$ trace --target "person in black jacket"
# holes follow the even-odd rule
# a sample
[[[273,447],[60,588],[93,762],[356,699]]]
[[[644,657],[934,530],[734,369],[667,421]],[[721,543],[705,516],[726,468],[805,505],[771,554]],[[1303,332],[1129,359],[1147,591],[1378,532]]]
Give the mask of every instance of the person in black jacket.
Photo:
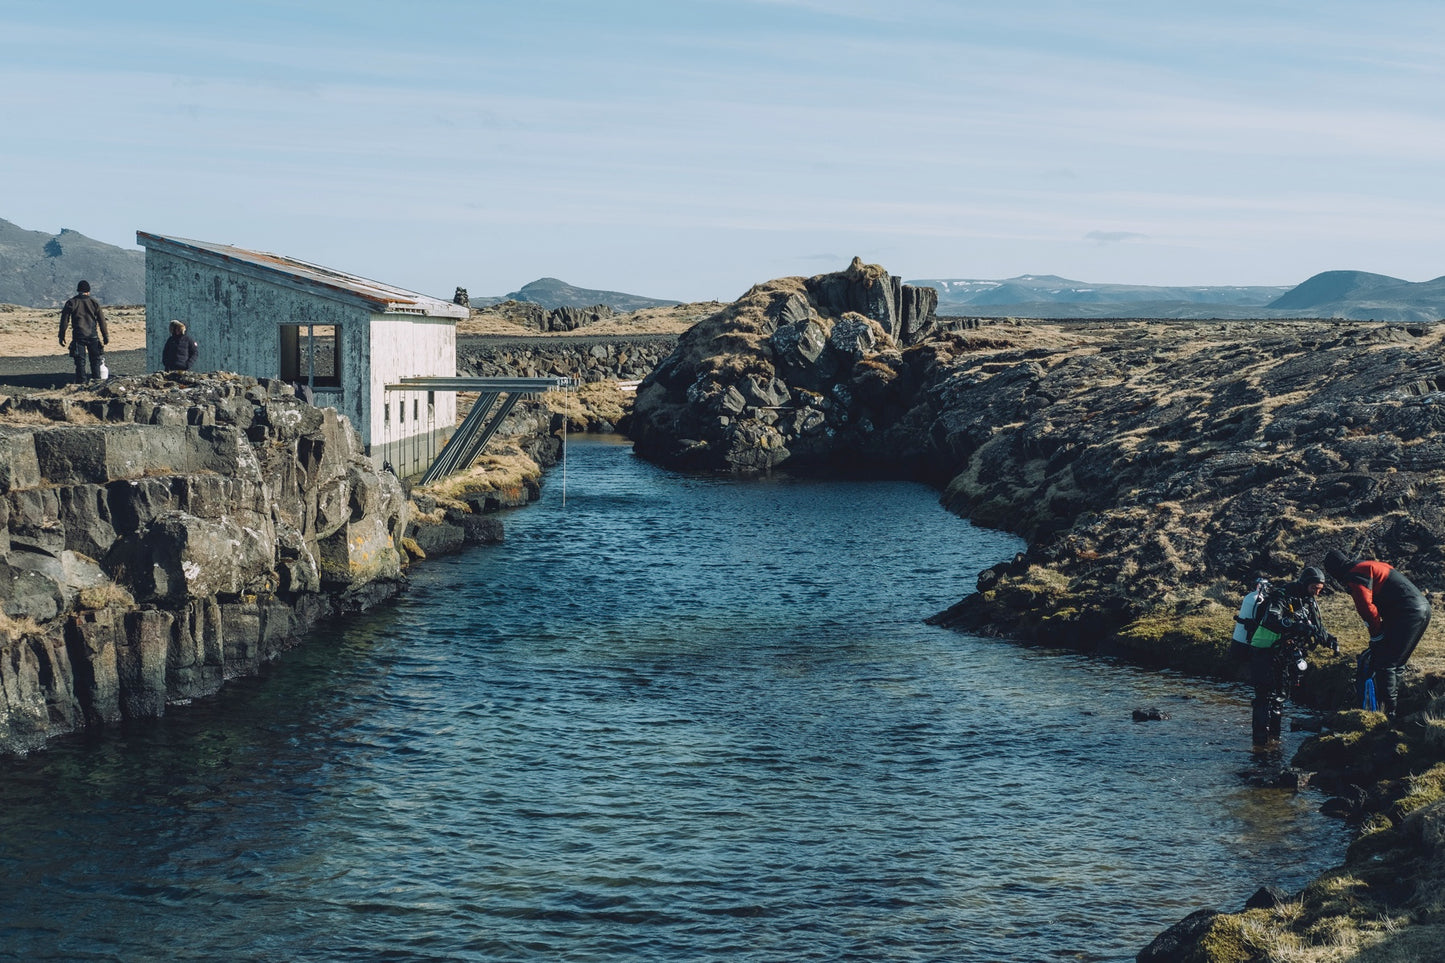
[[[1296,663],[1308,649],[1318,645],[1326,645],[1337,651],[1338,642],[1325,631],[1317,600],[1324,586],[1326,576],[1317,567],[1307,566],[1295,581],[1270,592],[1264,603],[1264,613],[1250,640],[1250,673],[1255,692],[1252,708],[1252,741],[1257,750],[1278,742],[1281,737],[1283,706],[1288,694]]]
[[[199,353],[199,344],[186,333],[187,329],[185,324],[179,320],[172,320],[169,325],[170,335],[162,350],[162,367],[168,371],[189,371],[198,359]]]
[[[102,378],[101,369],[104,362],[102,345],[108,344],[108,328],[101,305],[90,294],[91,287],[88,281],[80,280],[77,286],[77,294],[65,302],[61,312],[59,328],[59,344],[65,347],[67,327],[71,329],[73,337],[70,351],[76,368],[76,383],[86,382],[86,362],[88,357],[91,377],[97,380]]]
[[[1349,593],[1370,635],[1369,652],[1379,709],[1392,719],[1396,714],[1400,681],[1404,667],[1428,627],[1431,616],[1431,607],[1426,597],[1403,573],[1383,562],[1358,558],[1350,559],[1337,550],[1332,550],[1325,556],[1324,567]]]

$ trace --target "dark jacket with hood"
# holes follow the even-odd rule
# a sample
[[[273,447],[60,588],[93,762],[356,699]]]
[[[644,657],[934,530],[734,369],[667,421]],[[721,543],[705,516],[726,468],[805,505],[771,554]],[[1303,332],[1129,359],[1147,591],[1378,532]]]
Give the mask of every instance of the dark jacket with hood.
[[[169,371],[190,370],[197,360],[199,353],[198,342],[183,332],[169,337],[163,348],[162,357],[162,365],[164,369]]]
[[[1388,564],[1377,560],[1347,560],[1341,553],[1331,552],[1325,561],[1326,569],[1343,585],[1354,601],[1357,611],[1366,624],[1372,638],[1382,633],[1387,622],[1401,620],[1431,611],[1428,600],[1408,578]]]
[[[59,330],[59,340],[63,344],[66,337],[67,326],[71,327],[75,340],[93,340],[98,334],[103,343],[109,343],[108,329],[101,305],[88,293],[82,292],[75,295],[65,302],[61,312]]]

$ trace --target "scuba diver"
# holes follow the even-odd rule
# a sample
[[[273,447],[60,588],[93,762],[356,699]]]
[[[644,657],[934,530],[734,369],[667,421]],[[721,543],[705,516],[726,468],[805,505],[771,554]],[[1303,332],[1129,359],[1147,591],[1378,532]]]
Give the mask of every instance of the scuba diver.
[[[1316,599],[1324,587],[1325,575],[1319,568],[1307,566],[1295,581],[1270,591],[1263,601],[1257,625],[1249,636],[1251,679],[1255,693],[1252,705],[1252,739],[1255,750],[1265,749],[1280,740],[1284,702],[1307,665],[1303,653],[1317,645],[1325,645],[1338,652],[1338,641],[1325,631]]]

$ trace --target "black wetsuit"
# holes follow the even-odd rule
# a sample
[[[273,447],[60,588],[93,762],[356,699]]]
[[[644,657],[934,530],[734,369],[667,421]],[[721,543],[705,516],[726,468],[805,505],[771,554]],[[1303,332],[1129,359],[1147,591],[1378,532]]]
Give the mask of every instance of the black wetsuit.
[[[1291,660],[1298,658],[1296,653],[1315,643],[1327,640],[1317,602],[1305,584],[1291,583],[1272,593],[1266,600],[1266,615],[1262,626],[1280,632],[1280,637],[1269,647],[1252,646],[1250,660],[1251,679],[1255,692],[1252,707],[1252,742],[1261,748],[1281,738],[1283,709],[1291,676]],[[1300,643],[1298,648],[1290,644],[1293,640]]]

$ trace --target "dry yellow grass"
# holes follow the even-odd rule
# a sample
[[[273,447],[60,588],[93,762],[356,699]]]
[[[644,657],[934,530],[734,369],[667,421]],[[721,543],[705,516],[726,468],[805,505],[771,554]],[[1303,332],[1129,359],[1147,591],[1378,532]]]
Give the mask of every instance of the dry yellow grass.
[[[0,640],[9,641],[15,641],[29,635],[39,635],[42,630],[38,623],[29,617],[14,618],[0,611]]]
[[[559,391],[549,391],[542,396],[541,402],[548,410],[566,417],[568,429],[574,431],[586,431],[595,420],[602,419],[616,425],[630,408],[632,396],[622,391],[616,382],[604,381],[584,384],[575,390]]]
[[[31,357],[51,354],[62,355],[66,350],[57,343],[60,309],[33,308],[4,304],[0,304],[0,356],[17,357]],[[116,351],[143,349],[145,345],[145,311],[143,307],[133,306],[106,307],[105,314],[110,337],[109,350]]]
[[[535,482],[541,478],[542,468],[507,439],[502,439],[499,449],[485,453],[467,470],[443,478],[422,490],[448,505],[463,508],[466,496],[496,492],[508,492],[522,488],[530,481]]]

